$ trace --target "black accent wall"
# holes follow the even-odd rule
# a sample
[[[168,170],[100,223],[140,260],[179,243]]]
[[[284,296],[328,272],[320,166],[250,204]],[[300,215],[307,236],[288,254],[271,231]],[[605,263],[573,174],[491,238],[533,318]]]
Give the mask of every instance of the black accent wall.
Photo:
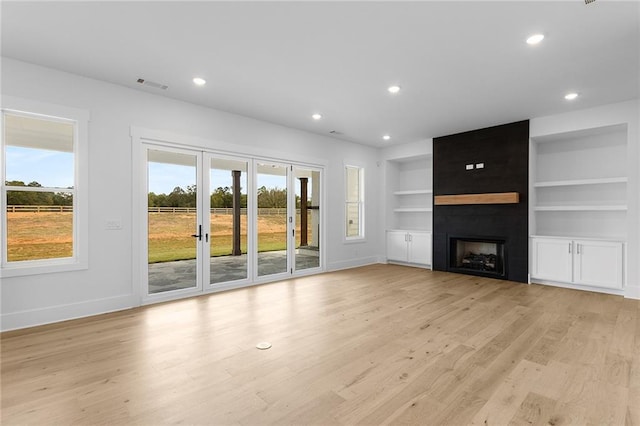
[[[521,200],[517,204],[461,205],[433,206],[433,270],[448,271],[448,237],[496,238],[505,240],[506,279],[514,281],[527,282],[528,274],[528,216],[529,120],[435,138],[433,142],[433,183],[434,195],[477,194],[481,193],[518,192]],[[484,168],[475,169],[477,163],[484,163]],[[467,164],[474,164],[474,169],[466,170]]]

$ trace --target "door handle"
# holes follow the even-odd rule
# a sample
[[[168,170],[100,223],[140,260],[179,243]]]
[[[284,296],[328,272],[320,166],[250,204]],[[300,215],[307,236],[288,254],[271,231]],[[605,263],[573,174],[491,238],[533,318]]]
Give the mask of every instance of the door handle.
[[[191,236],[198,239],[200,242],[202,239],[202,225],[199,225],[198,228],[198,234],[192,234]]]

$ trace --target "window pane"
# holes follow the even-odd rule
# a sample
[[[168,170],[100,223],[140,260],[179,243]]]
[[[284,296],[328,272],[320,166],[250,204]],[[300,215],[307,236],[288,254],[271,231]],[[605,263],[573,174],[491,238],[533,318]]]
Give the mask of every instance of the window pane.
[[[198,233],[198,218],[196,206],[197,196],[197,155],[150,149],[148,155],[148,292],[153,294],[180,289],[197,287],[197,267],[196,263],[198,240],[191,235]]]
[[[211,214],[210,233],[210,284],[215,284],[223,282],[248,278],[247,241],[248,230],[247,223],[247,177],[248,163],[243,160],[237,160],[213,158],[210,165],[210,210]]]
[[[63,192],[47,192],[7,191],[7,261],[21,261],[73,257],[73,194]]]
[[[37,186],[61,188],[72,188],[74,184],[74,156],[73,152],[74,124],[70,122],[60,122],[5,114],[5,129],[6,181],[9,186]]]
[[[355,202],[360,201],[360,180],[359,178],[360,168],[348,167],[346,169],[347,176],[346,177],[346,196],[348,202]]]
[[[347,233],[347,237],[356,237],[360,235],[360,203],[346,203],[346,213],[347,227],[346,225]]]

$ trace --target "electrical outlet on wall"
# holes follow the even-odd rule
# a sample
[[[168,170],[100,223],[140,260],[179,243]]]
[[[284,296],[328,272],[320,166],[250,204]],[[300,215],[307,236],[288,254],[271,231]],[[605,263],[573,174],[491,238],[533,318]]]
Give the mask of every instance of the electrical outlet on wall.
[[[121,220],[117,219],[108,219],[106,220],[105,221],[105,229],[108,230],[121,230],[122,228],[122,224]]]

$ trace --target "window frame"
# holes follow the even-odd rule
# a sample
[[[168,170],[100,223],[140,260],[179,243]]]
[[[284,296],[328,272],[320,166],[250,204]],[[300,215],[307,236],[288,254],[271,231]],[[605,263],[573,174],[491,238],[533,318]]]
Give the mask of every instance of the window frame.
[[[365,169],[363,166],[351,163],[344,163],[344,195],[345,199],[344,208],[344,219],[343,223],[344,229],[343,235],[345,243],[364,242],[366,237],[365,232],[365,180],[364,182]],[[348,236],[348,206],[353,203],[357,203],[359,208],[358,213],[359,224],[358,229],[358,235],[354,236]],[[359,185],[358,200],[357,202],[349,201],[348,196],[349,191],[348,186],[348,173],[349,169],[358,169],[358,181]]]
[[[88,132],[89,112],[85,110],[38,102],[30,100],[8,96],[3,96],[0,111],[0,176],[2,180],[0,184],[0,211],[1,217],[0,224],[2,238],[0,256],[0,277],[13,277],[88,269]],[[65,192],[73,194],[73,256],[64,258],[44,259],[20,261],[7,261],[7,191],[21,191],[28,187],[6,186],[5,141],[5,114],[57,122],[74,123],[73,153],[74,157],[74,182],[73,189],[62,188],[40,187],[25,190],[40,192]]]

